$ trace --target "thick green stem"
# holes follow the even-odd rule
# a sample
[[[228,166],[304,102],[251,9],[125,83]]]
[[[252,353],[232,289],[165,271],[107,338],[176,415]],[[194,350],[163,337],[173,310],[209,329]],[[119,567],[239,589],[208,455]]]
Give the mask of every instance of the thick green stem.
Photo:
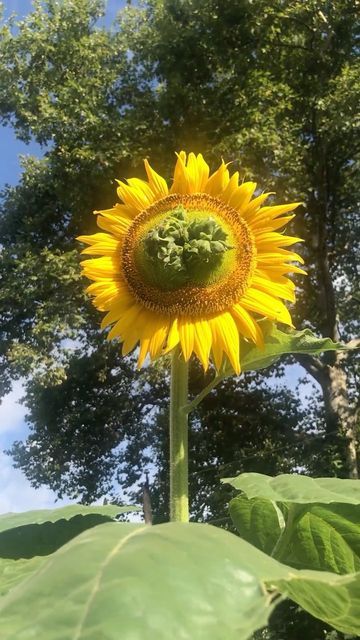
[[[170,407],[170,520],[180,522],[189,522],[188,476],[188,415],[184,409],[187,403],[188,389],[188,363],[185,362],[178,348],[173,350],[171,370]]]

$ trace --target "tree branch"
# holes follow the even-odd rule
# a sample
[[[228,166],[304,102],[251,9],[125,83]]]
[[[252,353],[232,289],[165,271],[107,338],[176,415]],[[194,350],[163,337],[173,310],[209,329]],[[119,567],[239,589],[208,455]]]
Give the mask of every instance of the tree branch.
[[[321,385],[323,384],[324,380],[324,366],[319,359],[309,355],[303,354],[293,354],[295,358],[304,369]]]
[[[221,373],[214,376],[213,380],[201,391],[194,399],[183,407],[183,411],[188,414],[205,398],[213,389],[216,385],[220,383],[226,376],[222,373]]]

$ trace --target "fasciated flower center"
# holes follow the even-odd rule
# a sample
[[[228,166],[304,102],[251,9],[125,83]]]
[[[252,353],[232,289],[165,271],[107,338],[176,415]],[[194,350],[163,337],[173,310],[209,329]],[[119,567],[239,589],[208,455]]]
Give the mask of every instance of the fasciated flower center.
[[[146,307],[167,315],[188,315],[195,316],[223,310],[239,299],[249,285],[256,258],[256,249],[250,229],[238,212],[219,200],[205,194],[182,195],[174,194],[161,199],[137,216],[125,236],[122,252],[123,272],[134,297]]]
[[[182,204],[167,213],[161,221],[147,232],[137,252],[137,259],[138,265],[145,278],[151,284],[158,285],[161,289],[170,290],[193,284],[204,285],[215,279],[220,274],[225,252],[234,248],[228,241],[228,234],[212,216],[198,217],[194,211],[188,212]]]

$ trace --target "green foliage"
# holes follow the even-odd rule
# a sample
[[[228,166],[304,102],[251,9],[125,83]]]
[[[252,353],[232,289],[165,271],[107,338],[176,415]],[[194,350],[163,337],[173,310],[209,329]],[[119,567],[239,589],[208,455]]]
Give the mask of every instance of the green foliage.
[[[341,502],[347,504],[360,504],[360,486],[357,480],[340,480],[336,478],[311,478],[303,475],[291,474],[286,474],[273,477],[255,473],[247,473],[234,478],[225,478],[221,481],[231,484],[236,489],[243,491],[248,498],[260,497],[277,502],[289,501],[303,504],[320,502],[325,503]]]
[[[255,498],[250,499],[243,495],[240,495],[230,501],[229,507],[231,518],[237,530],[242,538],[259,549],[270,555],[275,547],[285,524],[284,517],[279,507],[273,502],[267,499]]]
[[[136,507],[108,505],[104,506],[93,506],[72,505],[58,509],[34,511],[16,514],[6,514],[0,517],[0,559],[1,591],[2,595],[19,583],[44,563],[43,558],[52,553],[82,532],[107,522],[111,522],[117,515],[140,510]]]
[[[291,598],[313,614],[330,623],[337,629],[349,633],[359,633],[360,573],[342,577],[331,573],[291,569],[230,533],[208,525],[172,523],[153,527],[109,522],[95,527],[75,537],[43,563],[34,558],[19,566],[6,564],[8,591],[0,600],[2,638],[30,638],[36,632],[38,639],[97,638],[102,634],[116,639],[121,625],[122,637],[145,636],[151,638],[185,635],[200,639],[247,638],[265,624],[273,607],[274,589]],[[265,585],[272,590],[272,595],[266,592]]]
[[[314,504],[295,509],[288,515],[291,520],[291,531],[288,535],[285,528],[283,537],[274,555],[287,564],[298,568],[300,567],[331,571],[342,574],[358,572],[360,568],[360,506],[353,506],[342,504],[333,504],[325,506],[320,504]]]
[[[103,516],[108,518],[112,518],[123,513],[138,511],[140,508],[133,506],[125,506],[107,505],[97,506],[69,505],[64,507],[51,510],[46,509],[37,511],[31,511],[20,513],[11,513],[0,516],[0,533],[7,530],[28,525],[34,525],[43,524],[49,522],[54,523],[60,520],[69,520],[76,516],[85,516],[92,515]]]
[[[257,575],[242,550],[236,537],[219,529],[206,526],[169,524],[156,527],[128,524],[110,524],[99,526],[79,536],[56,553],[49,562],[0,601],[2,635],[4,639],[18,636],[29,637],[36,631],[38,639],[97,638],[103,635],[109,638],[118,638],[120,627],[123,638],[137,637],[162,638],[185,636],[220,639],[224,637],[246,639],[257,628],[263,626],[271,609],[270,598],[265,594]]]
[[[12,589],[32,575],[35,572],[46,562],[47,558],[46,556],[35,556],[33,557],[24,559],[0,558],[0,575],[1,581],[0,596],[4,596]]]
[[[345,581],[359,571],[360,565],[360,492],[357,481],[323,478],[311,479],[304,476],[286,475],[271,478],[257,474],[244,474],[236,478],[223,480],[244,492],[230,501],[230,515],[241,537],[251,542],[274,558],[297,569],[316,569],[322,572],[331,571],[337,574],[348,574]],[[355,633],[355,627],[349,629],[339,618],[339,614],[333,608],[333,592],[320,584],[316,598],[320,598],[315,604],[314,595],[310,584],[306,581],[300,585],[287,585],[287,594],[308,611],[346,633]],[[355,590],[352,597],[356,597],[357,586],[353,585]],[[352,606],[349,602],[349,612]],[[324,604],[320,605],[323,597]]]
[[[360,569],[360,507],[337,503],[325,506],[315,503],[294,503],[283,503],[277,504],[269,500],[258,498],[249,499],[242,495],[231,500],[229,505],[231,518],[241,537],[270,555],[293,567],[331,571],[342,574],[353,573]]]

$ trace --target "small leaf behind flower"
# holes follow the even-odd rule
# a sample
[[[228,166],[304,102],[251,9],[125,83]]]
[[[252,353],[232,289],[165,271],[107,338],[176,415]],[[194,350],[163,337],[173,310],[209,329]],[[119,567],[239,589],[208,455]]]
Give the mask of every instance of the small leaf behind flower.
[[[266,321],[261,323],[261,327],[263,331],[265,345],[262,350],[252,343],[245,341],[241,342],[240,356],[241,370],[246,371],[262,369],[272,365],[275,362],[283,355],[288,354],[302,354],[317,355],[325,351],[342,350],[348,350],[347,346],[338,342],[334,342],[329,338],[319,338],[308,329],[300,331],[291,330],[285,331],[280,330],[275,323]],[[233,369],[229,365],[224,375],[233,375]]]

